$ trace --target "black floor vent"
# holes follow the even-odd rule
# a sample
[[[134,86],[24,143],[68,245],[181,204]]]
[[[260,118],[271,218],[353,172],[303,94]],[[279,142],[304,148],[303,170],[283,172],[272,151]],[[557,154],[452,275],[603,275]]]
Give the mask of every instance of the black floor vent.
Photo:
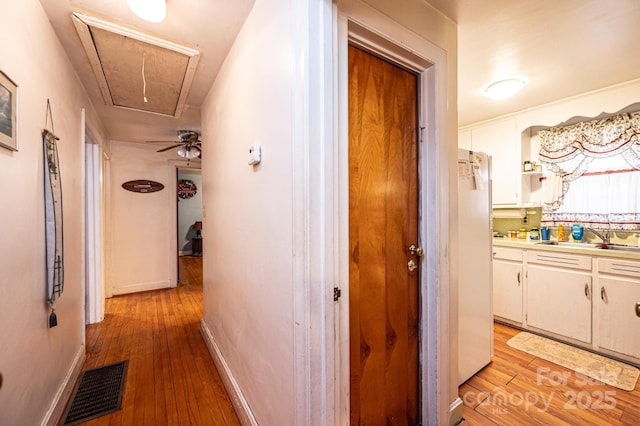
[[[128,363],[128,359],[121,362],[85,371],[81,375],[78,386],[75,391],[73,397],[64,414],[64,425],[74,425],[116,411],[120,409],[125,388]]]

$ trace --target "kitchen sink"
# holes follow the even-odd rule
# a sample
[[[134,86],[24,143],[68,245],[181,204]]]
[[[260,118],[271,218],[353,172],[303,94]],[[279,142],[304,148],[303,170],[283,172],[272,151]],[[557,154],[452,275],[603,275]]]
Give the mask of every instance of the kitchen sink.
[[[607,250],[627,251],[640,253],[640,247],[618,244],[589,243],[587,242],[561,242],[548,240],[539,242],[536,244],[559,246],[569,247],[576,248],[585,248]]]
[[[600,248],[601,244],[597,243],[577,242],[562,242],[547,240],[538,243],[536,244],[549,245],[560,246],[580,248]]]
[[[610,244],[606,245],[600,245],[599,249],[607,250],[611,250],[628,251],[633,252],[640,253],[640,247],[616,244]]]

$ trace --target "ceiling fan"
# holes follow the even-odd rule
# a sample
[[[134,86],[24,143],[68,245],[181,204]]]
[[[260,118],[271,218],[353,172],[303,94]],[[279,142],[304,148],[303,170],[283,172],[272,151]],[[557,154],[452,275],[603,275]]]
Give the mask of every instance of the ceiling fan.
[[[164,152],[175,148],[179,148],[177,154],[182,157],[189,159],[193,159],[201,156],[201,142],[199,133],[192,130],[178,130],[177,133],[180,142],[174,145],[157,150],[157,152]],[[150,141],[151,143],[160,142],[167,142],[165,141]]]

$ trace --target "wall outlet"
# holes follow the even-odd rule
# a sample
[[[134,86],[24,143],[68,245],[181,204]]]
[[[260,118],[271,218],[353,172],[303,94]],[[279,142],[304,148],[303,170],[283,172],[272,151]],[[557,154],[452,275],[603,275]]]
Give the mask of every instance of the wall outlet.
[[[528,219],[527,216],[523,216],[525,217],[522,217],[521,222],[522,224],[526,224],[528,223]]]

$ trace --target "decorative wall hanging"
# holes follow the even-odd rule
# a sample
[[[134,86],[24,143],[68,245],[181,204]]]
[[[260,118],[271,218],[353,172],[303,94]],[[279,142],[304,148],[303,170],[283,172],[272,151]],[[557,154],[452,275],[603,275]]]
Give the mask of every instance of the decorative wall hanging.
[[[0,145],[13,151],[17,151],[17,85],[4,74],[0,70]]]
[[[148,193],[157,192],[163,189],[164,185],[158,182],[147,180],[133,180],[123,183],[122,186],[123,188],[129,191],[141,193]]]
[[[52,114],[49,100],[47,100],[47,107],[45,123],[45,128],[42,133],[45,172],[44,177],[45,212],[46,249],[47,293],[48,303],[51,310],[49,321],[49,327],[54,327],[58,324],[55,312],[55,303],[63,292],[64,284],[63,227],[62,191],[60,172],[60,166],[57,145],[58,138],[54,133]],[[51,122],[51,131],[46,129],[49,118]]]
[[[191,198],[196,195],[197,191],[197,187],[193,181],[185,179],[179,181],[177,186],[178,190],[178,197],[181,199],[187,199]]]

